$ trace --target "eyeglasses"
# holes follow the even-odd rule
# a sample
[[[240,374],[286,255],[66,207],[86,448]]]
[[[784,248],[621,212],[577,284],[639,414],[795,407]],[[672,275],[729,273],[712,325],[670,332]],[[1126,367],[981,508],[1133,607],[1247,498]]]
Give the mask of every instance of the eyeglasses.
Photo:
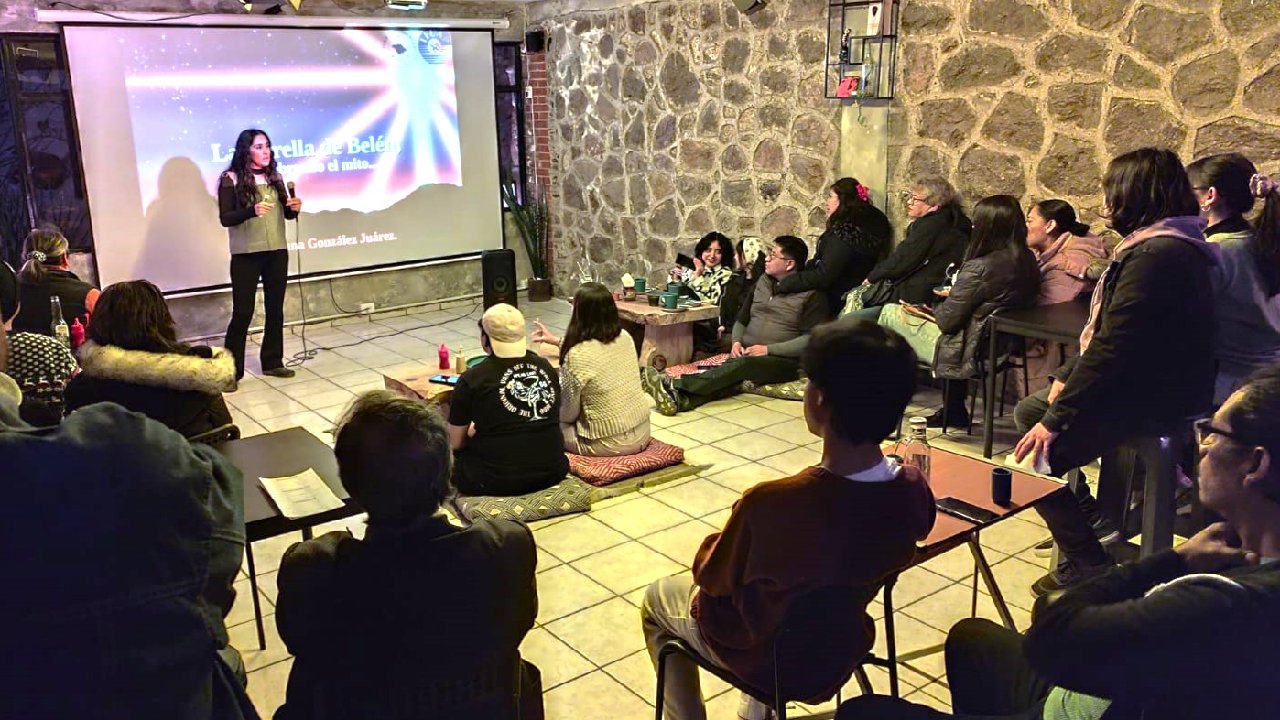
[[[785,260],[790,259],[775,249],[768,254],[767,259],[776,260]]]
[[[1225,437],[1245,445],[1252,445],[1254,444],[1239,434],[1213,425],[1212,419],[1208,418],[1204,418],[1194,422],[1193,426],[1196,434],[1196,438],[1199,445],[1204,446],[1209,444],[1209,438],[1214,435]]]
[[[910,194],[909,194],[904,197],[904,200],[907,205],[911,205],[917,203],[923,204],[927,204],[927,200],[923,198]]]

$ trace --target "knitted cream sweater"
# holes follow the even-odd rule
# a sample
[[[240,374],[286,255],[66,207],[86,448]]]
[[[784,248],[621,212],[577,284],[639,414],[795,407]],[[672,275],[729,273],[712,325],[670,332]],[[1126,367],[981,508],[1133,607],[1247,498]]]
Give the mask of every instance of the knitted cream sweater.
[[[595,440],[621,435],[631,431],[648,421],[650,403],[642,388],[635,346],[630,335],[624,331],[609,344],[593,340],[577,344],[570,350],[560,368],[561,398],[560,422],[576,424],[577,435]]]

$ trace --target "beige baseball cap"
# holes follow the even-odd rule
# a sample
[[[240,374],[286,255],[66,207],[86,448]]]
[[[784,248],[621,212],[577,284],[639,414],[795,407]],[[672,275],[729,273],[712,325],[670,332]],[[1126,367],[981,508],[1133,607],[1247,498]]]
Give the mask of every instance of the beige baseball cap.
[[[486,310],[482,317],[481,324],[490,341],[494,356],[501,358],[517,358],[524,357],[527,349],[525,320],[523,314],[510,304],[498,303]]]

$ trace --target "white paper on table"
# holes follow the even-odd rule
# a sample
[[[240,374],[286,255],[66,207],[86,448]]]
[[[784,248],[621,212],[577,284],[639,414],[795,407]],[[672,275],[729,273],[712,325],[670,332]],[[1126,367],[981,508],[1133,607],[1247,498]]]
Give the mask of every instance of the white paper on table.
[[[307,517],[343,507],[343,503],[313,469],[309,468],[295,475],[283,477],[260,477],[260,482],[281,514],[290,519]]]

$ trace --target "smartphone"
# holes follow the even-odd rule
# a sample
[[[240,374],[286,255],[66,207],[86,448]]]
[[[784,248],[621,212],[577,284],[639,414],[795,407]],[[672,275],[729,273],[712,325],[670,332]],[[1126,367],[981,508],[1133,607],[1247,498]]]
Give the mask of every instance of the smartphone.
[[[429,382],[434,383],[454,386],[458,383],[459,376],[453,375],[438,374],[429,378]]]
[[[944,513],[979,525],[993,522],[1001,517],[996,513],[959,499],[950,497],[944,497],[935,501],[938,510]]]
[[[691,257],[682,253],[678,253],[676,259],[676,264],[680,266],[691,270],[695,270],[695,265]]]

